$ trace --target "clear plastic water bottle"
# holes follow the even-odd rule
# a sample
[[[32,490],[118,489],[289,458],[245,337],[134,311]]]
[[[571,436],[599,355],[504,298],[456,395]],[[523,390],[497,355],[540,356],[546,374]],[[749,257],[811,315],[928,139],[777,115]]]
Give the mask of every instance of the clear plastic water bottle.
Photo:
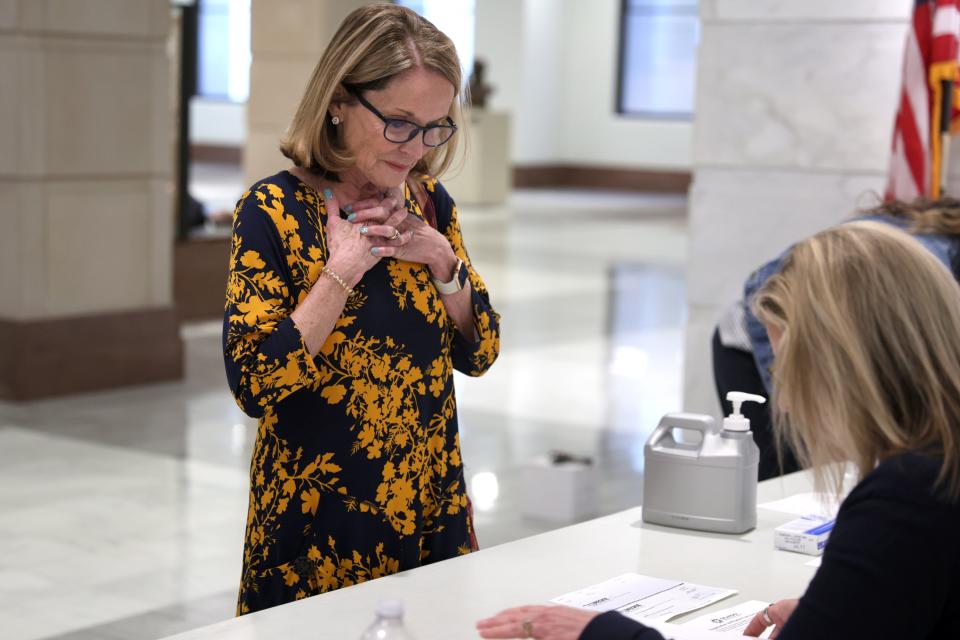
[[[413,636],[404,628],[403,619],[404,610],[402,601],[393,599],[388,599],[378,602],[376,609],[376,619],[361,635],[360,640],[414,640]]]

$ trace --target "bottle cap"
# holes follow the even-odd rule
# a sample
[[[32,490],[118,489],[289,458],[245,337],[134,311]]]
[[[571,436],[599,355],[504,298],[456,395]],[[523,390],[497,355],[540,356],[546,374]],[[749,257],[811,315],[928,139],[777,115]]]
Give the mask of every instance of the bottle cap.
[[[377,615],[384,618],[398,619],[403,617],[404,609],[402,601],[395,599],[385,599],[378,602],[376,609]]]
[[[733,409],[731,415],[725,418],[723,422],[723,430],[741,432],[746,432],[750,430],[750,420],[741,414],[741,404],[746,401],[752,401],[762,404],[767,401],[764,397],[757,395],[734,391],[727,393],[726,399],[732,403]]]

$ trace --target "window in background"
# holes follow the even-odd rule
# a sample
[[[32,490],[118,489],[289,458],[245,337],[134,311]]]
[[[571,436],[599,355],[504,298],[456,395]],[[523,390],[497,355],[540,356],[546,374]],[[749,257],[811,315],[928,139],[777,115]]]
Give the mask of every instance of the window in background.
[[[251,0],[200,0],[198,8],[198,93],[200,97],[246,103],[249,92],[249,69],[251,60],[250,41]]]
[[[698,11],[698,0],[622,0],[620,58],[617,104],[618,113],[658,118],[690,118],[693,114],[697,48],[700,29]]]
[[[410,8],[431,22],[439,29],[451,38],[455,45],[463,68],[463,80],[465,86],[473,67],[475,51],[475,10],[476,0],[397,0],[397,4]]]

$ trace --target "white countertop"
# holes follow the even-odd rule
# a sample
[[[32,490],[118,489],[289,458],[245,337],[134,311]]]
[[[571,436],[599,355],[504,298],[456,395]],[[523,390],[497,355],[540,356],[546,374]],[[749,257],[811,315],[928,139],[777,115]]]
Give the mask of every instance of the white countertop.
[[[373,620],[376,602],[383,598],[400,598],[406,606],[406,626],[418,640],[465,638],[477,638],[473,623],[506,607],[537,603],[627,572],[739,590],[738,594],[708,608],[683,616],[676,623],[750,599],[770,601],[801,595],[816,570],[806,564],[812,557],[773,549],[773,528],[793,519],[792,515],[759,509],[757,529],[742,535],[714,534],[643,524],[639,507],[452,559],[179,634],[175,640],[225,639],[238,640],[268,639],[352,640]],[[800,473],[761,483],[757,502],[761,503],[811,490],[808,474]]]

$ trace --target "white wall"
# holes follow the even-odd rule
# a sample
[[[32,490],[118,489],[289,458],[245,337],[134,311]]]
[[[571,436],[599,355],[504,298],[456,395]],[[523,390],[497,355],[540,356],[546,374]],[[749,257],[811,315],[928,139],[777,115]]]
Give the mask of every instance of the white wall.
[[[564,54],[562,75],[563,89],[562,93],[564,141],[562,155],[567,163],[607,166],[626,166],[680,170],[689,169],[691,164],[692,121],[645,120],[616,113],[620,20],[620,0],[594,0],[587,2],[569,0],[565,3]]]
[[[217,146],[240,147],[244,146],[247,135],[246,114],[246,103],[235,103],[226,101],[210,100],[195,96],[190,102],[190,144]]]
[[[494,86],[494,91],[488,98],[488,108],[501,111],[513,111],[520,103],[520,97],[523,78],[523,66],[520,62],[523,48],[524,12],[525,3],[521,0],[476,0],[476,25],[475,56],[484,60],[487,64],[487,81]]]
[[[691,166],[692,122],[644,120],[615,113],[619,33],[620,0],[477,0],[477,56],[488,61],[489,82],[497,88],[490,101],[491,108],[513,113],[512,162],[519,165],[566,164],[684,170]]]
[[[515,112],[513,131],[514,163],[537,164],[550,162],[562,157],[563,140],[561,79],[563,12],[555,9],[562,4],[554,0],[524,0],[522,47],[518,61],[521,66],[522,81],[518,97],[519,103]]]

